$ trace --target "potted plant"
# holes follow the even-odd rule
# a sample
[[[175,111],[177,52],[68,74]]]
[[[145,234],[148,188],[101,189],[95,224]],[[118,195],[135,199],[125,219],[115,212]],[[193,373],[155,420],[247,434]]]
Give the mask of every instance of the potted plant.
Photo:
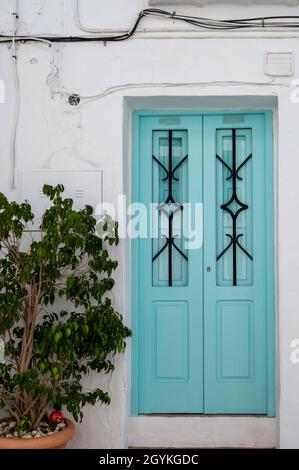
[[[106,246],[118,244],[117,223],[113,235],[108,235],[109,218],[102,223],[103,237],[98,236],[96,221],[93,216],[93,210],[89,205],[80,211],[73,210],[73,201],[62,197],[63,185],[54,186],[44,185],[43,194],[50,198],[51,204],[42,217],[40,231],[34,232],[29,228],[35,218],[28,203],[9,202],[0,192],[0,333],[4,347],[4,359],[0,364],[0,406],[9,415],[0,422],[0,448],[63,448],[74,433],[74,424],[69,420],[64,418],[61,410],[65,408],[76,421],[82,420],[83,414],[82,408],[87,404],[94,405],[98,402],[110,404],[110,396],[103,389],[85,390],[81,379],[92,371],[109,373],[113,370],[113,353],[124,351],[126,338],[130,335],[130,331],[123,323],[121,315],[116,312],[108,295],[114,284],[112,274],[118,263],[110,258]],[[63,299],[63,308],[59,307]]]

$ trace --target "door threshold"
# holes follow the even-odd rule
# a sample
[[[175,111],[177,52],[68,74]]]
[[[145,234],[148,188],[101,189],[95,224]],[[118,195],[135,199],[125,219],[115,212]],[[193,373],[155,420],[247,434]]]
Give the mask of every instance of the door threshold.
[[[277,419],[272,417],[258,415],[254,416],[226,415],[154,415],[142,415],[129,417],[129,448],[200,448],[204,449],[219,448],[232,448],[271,449],[277,447]]]

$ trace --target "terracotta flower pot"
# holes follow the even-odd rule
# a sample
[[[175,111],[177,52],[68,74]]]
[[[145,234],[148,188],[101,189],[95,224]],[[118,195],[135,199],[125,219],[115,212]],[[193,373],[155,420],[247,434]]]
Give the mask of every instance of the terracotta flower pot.
[[[0,449],[61,449],[65,448],[67,444],[72,438],[75,432],[75,427],[73,423],[69,420],[65,418],[66,427],[57,433],[52,435],[36,438],[23,439],[21,438],[6,438],[0,437]],[[5,421],[8,419],[6,418],[0,420],[1,421]]]

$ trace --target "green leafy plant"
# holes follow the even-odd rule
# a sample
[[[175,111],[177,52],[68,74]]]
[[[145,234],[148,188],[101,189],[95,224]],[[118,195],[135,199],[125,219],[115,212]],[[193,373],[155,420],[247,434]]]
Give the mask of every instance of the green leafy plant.
[[[110,399],[108,393],[99,388],[86,391],[83,386],[81,378],[92,371],[108,373],[113,370],[113,355],[125,351],[125,339],[132,333],[123,323],[121,315],[116,312],[108,295],[114,284],[112,274],[118,263],[110,257],[106,246],[118,244],[117,223],[113,233],[100,238],[96,232],[96,221],[93,216],[93,209],[89,205],[80,211],[73,210],[73,200],[61,197],[64,190],[62,184],[55,187],[44,185],[43,192],[51,201],[51,206],[44,213],[38,235],[27,229],[34,219],[30,204],[11,202],[0,192],[0,333],[4,343],[5,361],[0,364],[0,406],[16,419],[19,428],[37,428],[51,407],[57,409],[66,408],[73,416],[76,421],[83,418],[82,408],[86,404],[95,405],[98,401],[109,405]],[[112,225],[108,217],[103,223],[103,233]],[[64,301],[64,310],[58,309],[60,299]]]

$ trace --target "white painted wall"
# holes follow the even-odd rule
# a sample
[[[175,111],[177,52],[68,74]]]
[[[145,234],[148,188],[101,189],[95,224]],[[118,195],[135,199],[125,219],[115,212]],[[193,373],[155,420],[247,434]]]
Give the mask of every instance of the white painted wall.
[[[41,44],[24,44],[17,47],[17,59],[21,93],[21,105],[17,139],[17,170],[43,168],[104,169],[104,201],[116,202],[118,194],[123,192],[128,182],[130,113],[134,107],[229,107],[222,97],[231,97],[231,105],[250,107],[261,97],[278,98],[277,157],[277,213],[278,257],[277,286],[278,304],[278,412],[279,418],[280,446],[299,448],[299,366],[290,362],[290,341],[299,336],[298,287],[299,258],[298,241],[299,217],[299,184],[298,131],[299,105],[290,102],[290,78],[272,78],[264,75],[264,55],[266,51],[293,51],[295,55],[294,77],[299,77],[299,33],[293,31],[261,33],[252,32],[234,33],[197,32],[169,21],[145,19],[136,37],[126,42],[103,45],[96,43],[57,45],[51,48]],[[130,373],[128,350],[126,357],[117,358],[116,370],[109,385],[112,396],[112,406],[86,409],[84,424],[80,425],[72,446],[80,448],[125,447],[128,443],[128,428]],[[18,34],[85,34],[76,27],[72,0],[20,0]],[[119,30],[130,26],[138,11],[147,6],[147,0],[80,0],[81,21],[88,27]],[[12,198],[18,198],[18,190],[12,192],[9,187],[10,171],[9,141],[14,97],[9,46],[0,43],[0,78],[6,83],[6,103],[0,105],[0,189]],[[212,4],[198,9],[195,5],[176,6],[177,11],[217,17],[246,17],[264,14],[299,14],[299,7],[276,6],[221,6]],[[116,307],[125,313],[126,322],[130,322],[128,287],[128,253],[123,242],[117,250],[120,266],[116,277],[117,287],[114,292]],[[105,93],[108,87],[124,86],[76,108],[69,106],[65,92],[78,93],[84,96]],[[0,32],[11,31],[11,0],[2,0],[0,6]],[[108,377],[91,376],[90,383],[108,385]]]

